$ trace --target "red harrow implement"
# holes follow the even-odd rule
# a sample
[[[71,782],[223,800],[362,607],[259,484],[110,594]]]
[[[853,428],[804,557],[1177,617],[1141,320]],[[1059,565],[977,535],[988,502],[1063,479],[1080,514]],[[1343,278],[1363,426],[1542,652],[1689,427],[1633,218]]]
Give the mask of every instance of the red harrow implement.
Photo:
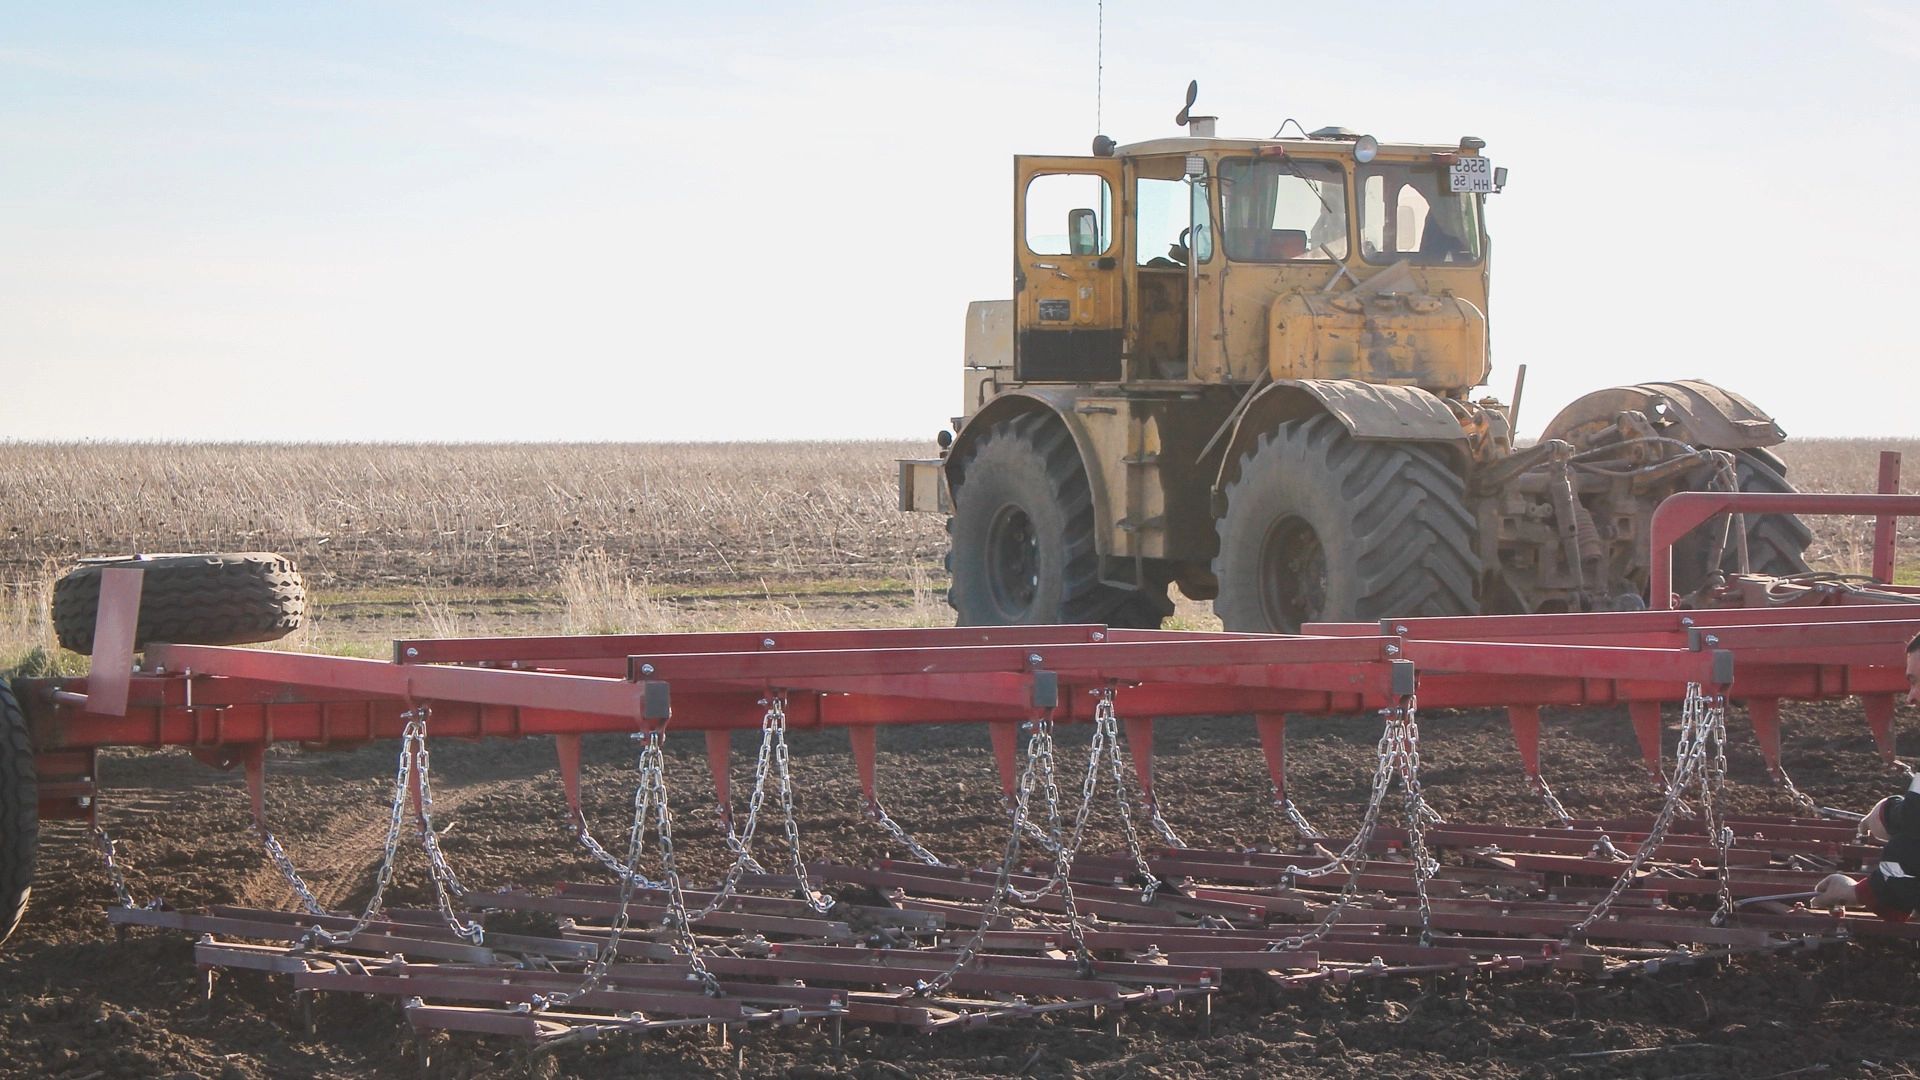
[[[1779,702],[1857,697],[1884,757],[1894,760],[1893,708],[1920,613],[1908,589],[1804,591],[1791,606],[1444,619],[1319,626],[1303,637],[1123,630],[1096,625],[398,641],[389,662],[214,646],[151,644],[134,664],[140,570],[103,571],[92,678],[17,680],[15,724],[33,737],[41,817],[92,815],[96,750],[110,746],[183,747],[212,764],[244,767],[261,843],[301,910],[138,907],[123,884],[111,921],[195,933],[201,967],[276,972],[300,991],[388,995],[416,1026],[546,1039],[581,1031],[850,1022],[933,1030],[1065,1010],[1190,1003],[1204,1012],[1229,975],[1303,986],[1395,975],[1449,976],[1540,968],[1601,976],[1740,952],[1805,946],[1856,934],[1919,938],[1915,925],[1812,914],[1779,901],[1810,892],[1821,875],[1875,858],[1849,820],[1796,790],[1780,763]],[[443,738],[552,736],[576,839],[607,872],[606,880],[537,894],[464,882],[436,843],[429,744]],[[319,905],[265,821],[266,748],[275,742],[320,747],[398,740],[399,757],[373,895],[358,912]],[[954,866],[931,853],[882,807],[875,785],[877,735],[882,726],[984,723],[1006,809],[1006,846],[989,866]],[[1276,800],[1298,843],[1246,851],[1185,846],[1161,815],[1154,788],[1155,723],[1253,714]],[[1419,709],[1506,708],[1529,782],[1555,823],[1533,828],[1441,821],[1421,793]],[[1624,706],[1664,801],[1651,819],[1579,821],[1562,809],[1539,769],[1544,706]],[[899,845],[903,858],[870,865],[808,860],[795,819],[787,733],[843,728],[870,819]],[[1380,731],[1360,825],[1346,836],[1321,835],[1287,796],[1287,718],[1347,715]],[[684,881],[673,847],[667,732],[703,732],[729,863],[719,881]],[[598,732],[633,735],[641,748],[628,835],[611,851],[589,833],[580,800],[581,737]],[[1728,700],[1743,701],[1766,764],[1796,808],[1793,817],[1732,817],[1721,801]],[[435,902],[422,910],[388,907],[383,899],[402,846],[418,846]],[[761,733],[749,793],[735,794],[730,749],[735,730]],[[1063,776],[1054,744],[1073,730],[1087,741],[1084,774]],[[1095,809],[1118,823],[1126,844],[1108,851],[1083,843]],[[1663,707],[1680,720],[1677,745],[1662,745]],[[1856,508],[1914,514],[1920,497]]]

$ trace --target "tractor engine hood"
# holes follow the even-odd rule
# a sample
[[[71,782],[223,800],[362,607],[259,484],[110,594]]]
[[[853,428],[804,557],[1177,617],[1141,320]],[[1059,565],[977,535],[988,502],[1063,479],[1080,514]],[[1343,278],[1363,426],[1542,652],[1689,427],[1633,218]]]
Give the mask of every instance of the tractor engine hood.
[[[1269,372],[1274,379],[1346,379],[1421,387],[1433,391],[1460,390],[1483,383],[1489,371],[1486,315],[1473,304],[1450,294],[1432,294],[1419,290],[1408,275],[1402,288],[1388,281],[1342,293],[1296,292],[1279,297],[1271,306],[1269,324]]]

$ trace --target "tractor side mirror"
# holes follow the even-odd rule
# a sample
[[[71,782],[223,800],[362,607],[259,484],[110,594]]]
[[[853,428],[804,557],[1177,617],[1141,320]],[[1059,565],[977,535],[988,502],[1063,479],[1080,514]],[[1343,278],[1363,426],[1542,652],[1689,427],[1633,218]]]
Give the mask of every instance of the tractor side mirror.
[[[1098,220],[1093,209],[1080,208],[1069,211],[1068,220],[1069,254],[1078,256],[1098,254],[1100,249]]]
[[[1505,167],[1496,167],[1494,170],[1493,182],[1496,193],[1501,190],[1506,186],[1508,174],[1508,169]]]

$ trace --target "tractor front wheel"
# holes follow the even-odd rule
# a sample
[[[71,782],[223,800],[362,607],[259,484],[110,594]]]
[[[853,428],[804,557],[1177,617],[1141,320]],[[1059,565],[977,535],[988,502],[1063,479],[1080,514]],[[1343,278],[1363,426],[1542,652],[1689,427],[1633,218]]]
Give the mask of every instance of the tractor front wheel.
[[[38,841],[38,810],[37,781],[34,754],[27,721],[11,688],[4,680],[0,680],[0,942],[4,942],[18,926],[25,912],[33,881]]]
[[[1118,626],[1157,627],[1171,608],[1164,586],[1133,591],[1101,582],[1091,489],[1071,438],[1055,417],[1033,413],[1007,421],[980,437],[959,465],[947,566],[953,578],[948,598],[961,626],[1100,622]]]
[[[1238,476],[1227,487],[1227,512],[1218,525],[1220,547],[1213,566],[1221,588],[1213,607],[1228,631],[1295,633],[1307,622],[1471,614],[1477,610],[1476,588],[1480,573],[1473,518],[1466,506],[1462,479],[1444,461],[1441,450],[1421,444],[1354,440],[1336,419],[1323,414],[1287,422],[1267,434],[1239,462]]]

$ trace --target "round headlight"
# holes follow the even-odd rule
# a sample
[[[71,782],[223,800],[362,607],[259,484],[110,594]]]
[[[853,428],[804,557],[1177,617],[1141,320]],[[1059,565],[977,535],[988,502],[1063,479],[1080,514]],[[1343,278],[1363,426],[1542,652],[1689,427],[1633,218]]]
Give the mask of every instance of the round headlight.
[[[1379,147],[1377,139],[1370,135],[1360,135],[1354,144],[1353,151],[1354,159],[1359,163],[1363,164],[1371,162],[1377,155]]]

